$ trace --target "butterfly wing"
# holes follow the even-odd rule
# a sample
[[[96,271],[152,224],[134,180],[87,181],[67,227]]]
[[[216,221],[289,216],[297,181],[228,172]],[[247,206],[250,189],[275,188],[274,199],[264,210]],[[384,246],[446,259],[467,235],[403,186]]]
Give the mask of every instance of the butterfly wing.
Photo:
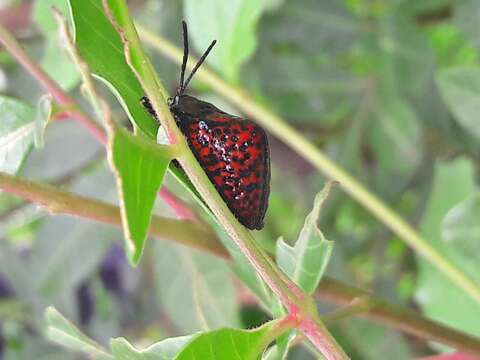
[[[220,111],[215,111],[198,118],[180,122],[180,127],[188,141],[190,148],[223,199],[231,211],[242,224],[250,229],[263,229],[263,221],[268,205],[270,174],[270,161],[267,136],[264,130],[249,120],[230,115]]]

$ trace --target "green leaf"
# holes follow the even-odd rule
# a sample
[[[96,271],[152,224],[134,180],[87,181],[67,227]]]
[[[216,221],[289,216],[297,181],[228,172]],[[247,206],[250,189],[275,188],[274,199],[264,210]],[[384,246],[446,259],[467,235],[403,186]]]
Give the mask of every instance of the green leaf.
[[[455,116],[457,121],[466,131],[471,133],[478,139],[480,139],[480,128],[478,125],[478,115],[480,111],[480,69],[477,68],[461,67],[444,70],[439,71],[436,78],[440,91],[444,100],[449,108]]]
[[[421,141],[421,133],[416,114],[414,110],[407,101],[403,100],[399,94],[382,94],[377,101],[378,104],[375,109],[376,121],[376,126],[371,126],[368,132],[375,160],[371,166],[371,181],[376,185],[375,189],[385,195],[390,196],[398,191],[399,188],[403,188],[411,179],[414,173],[417,169],[422,158],[421,147],[417,146]]]
[[[45,315],[47,326],[46,332],[48,337],[53,341],[71,349],[89,354],[94,355],[96,359],[113,359],[101,347],[101,346],[85,335],[64,317],[53,307],[48,307],[45,312]]]
[[[451,243],[459,241],[463,239],[467,239],[471,240],[476,239],[480,239],[480,224],[478,221],[480,214],[480,194],[476,193],[458,204],[449,210],[444,219],[442,225],[442,236],[446,241]]]
[[[192,336],[183,336],[181,337],[169,338],[156,343],[144,350],[140,351],[136,349],[124,338],[120,338],[112,339],[110,343],[114,359],[119,360],[172,360],[179,352],[192,338]]]
[[[265,338],[271,328],[269,323],[253,330],[244,330],[227,328],[200,334],[191,341],[174,359],[177,360],[196,360],[200,359],[205,360],[225,360],[229,359],[254,360],[259,359],[264,350],[267,345]]]
[[[230,254],[234,261],[229,264],[231,268],[234,272],[243,282],[257,297],[260,303],[266,308],[270,307],[272,300],[272,295],[268,287],[251,265],[240,249],[232,242],[224,231],[217,231],[217,236]]]
[[[48,74],[53,79],[65,90],[71,90],[80,82],[80,75],[76,67],[63,47],[59,35],[57,21],[53,18],[52,7],[57,8],[65,17],[69,17],[69,9],[67,0],[45,0],[41,1],[36,1],[32,15],[34,20],[46,39],[44,53],[41,63],[42,67]]]
[[[314,203],[314,207],[310,214],[306,217],[304,225],[297,240],[294,247],[287,245],[281,237],[277,242],[276,257],[279,267],[297,284],[307,293],[311,294],[315,291],[328,263],[333,247],[333,241],[327,241],[317,225],[321,208],[329,193],[333,182],[328,182],[323,189],[315,198]],[[295,331],[290,331],[278,337],[276,345],[268,354],[268,358],[277,359],[286,359],[291,341],[295,338]],[[278,300],[270,307],[275,317],[279,317],[283,316],[285,312],[280,302]]]
[[[71,6],[75,31],[75,39],[80,55],[89,65],[92,72],[99,78],[106,83],[120,102],[129,116],[130,120],[152,139],[156,138],[158,125],[143,108],[139,101],[144,94],[143,89],[134,74],[125,60],[124,47],[119,35],[106,16],[103,10],[102,0],[69,0]]]
[[[401,4],[396,7],[392,6],[379,21],[379,30],[376,41],[377,40],[380,52],[376,55],[380,63],[376,66],[381,72],[377,75],[382,77],[382,83],[383,91],[387,90],[394,93],[398,92],[416,96],[423,93],[431,80],[431,70],[435,64],[434,53],[430,42],[428,38],[415,22],[401,10]]]
[[[477,49],[468,41],[463,33],[455,26],[450,22],[446,22],[429,28],[427,32],[431,40],[434,51],[437,64],[437,68],[446,68],[454,66],[459,66],[473,65],[477,63],[479,55]]]
[[[231,280],[231,274],[228,266],[223,260],[165,242],[154,242],[150,248],[149,252],[153,257],[153,267],[155,278],[155,285],[156,303],[169,314],[171,321],[180,333],[192,333],[207,328],[236,327],[240,325],[239,312],[239,306],[236,289]]]
[[[231,266],[234,272],[241,280],[255,295],[259,301],[265,308],[269,308],[271,304],[272,300],[272,296],[271,292],[268,287],[265,283],[249,264],[247,260],[241,252],[236,250],[230,251],[229,252],[232,256],[234,258],[234,262]]]
[[[226,79],[234,82],[238,80],[240,66],[253,55],[257,46],[255,32],[257,23],[263,8],[262,2],[255,0],[232,0],[228,1],[218,0],[208,0],[204,1],[192,0],[186,0],[184,3],[186,20],[188,24],[190,35],[199,53],[203,53],[213,39],[218,41],[216,48],[209,56],[208,60],[217,71],[223,74]]]
[[[340,321],[335,327],[335,336],[342,340],[342,345],[348,354],[354,354],[353,359],[385,360],[388,353],[388,360],[402,360],[415,358],[415,354],[409,345],[403,334],[393,329],[385,328],[384,326],[373,323],[364,319],[353,317],[346,321]]]
[[[46,49],[41,64],[42,68],[46,71],[48,75],[58,83],[64,90],[68,91],[73,89],[80,83],[80,75],[75,65],[72,61],[65,49],[60,46],[57,34],[49,36],[46,40]]]
[[[52,96],[48,94],[43,96],[38,100],[35,120],[35,124],[34,143],[36,148],[42,148],[44,145],[44,136],[48,122],[49,122],[52,116]]]
[[[313,210],[306,218],[305,222],[298,239],[293,248],[280,239],[277,243],[277,262],[281,269],[297,284],[307,293],[311,294],[315,291],[328,263],[333,247],[333,242],[327,240],[317,226],[321,208],[331,188],[332,184],[330,181],[321,192],[315,197]]]
[[[211,217],[212,219],[216,220],[215,218],[206,204],[203,200],[200,195],[186,175],[182,168],[179,168],[175,163],[171,163],[169,167],[170,172],[173,176],[192,196],[202,207]],[[157,144],[169,145],[169,142],[167,136],[163,128],[159,127],[157,135]]]
[[[126,247],[131,264],[137,264],[142,254],[151,218],[152,211],[157,192],[163,180],[167,168],[173,156],[169,146],[161,145],[156,145],[139,136],[135,136],[120,128],[116,128],[113,137],[111,148],[111,157],[112,165],[115,169],[121,209],[123,226],[126,239]]]
[[[480,263],[476,257],[472,257],[472,254],[480,254],[480,193],[477,192],[459,203],[449,210],[442,222],[442,239],[452,248],[451,255],[457,259],[456,263],[461,263],[468,272],[473,276],[480,274]]]
[[[262,360],[282,360],[286,359],[287,353],[284,349],[281,349],[278,345],[278,339],[276,344],[268,348],[264,355],[262,356]]]
[[[137,350],[126,340],[122,338],[113,339],[110,343],[115,360],[185,360],[189,359],[216,360],[231,359],[252,360],[259,359],[265,348],[268,344],[268,334],[271,330],[273,321],[253,330],[243,330],[230,328],[226,328],[190,336],[186,336],[167,339],[154,344],[148,348],[142,351]]]
[[[465,0],[463,1],[454,2],[454,22],[455,26],[459,28],[468,38],[477,49],[480,49],[480,25],[478,21],[480,14],[480,3],[476,0]]]
[[[81,56],[88,64],[92,72],[107,85],[121,103],[132,121],[150,137],[154,139],[162,137],[163,133],[156,122],[151,117],[140,104],[139,100],[144,94],[142,87],[125,60],[123,44],[116,30],[104,13],[102,0],[69,0],[71,6],[76,37],[76,44]],[[175,177],[194,197],[205,209],[209,211],[197,192],[183,172],[174,166],[169,167]],[[115,14],[120,14],[117,20],[128,21],[128,14],[122,6],[112,2],[110,5]],[[104,44],[98,47],[97,44]]]
[[[462,254],[463,243],[454,242],[450,245],[448,240],[451,235],[447,232],[447,241],[442,239],[442,224],[452,224],[452,218],[457,210],[453,210],[461,202],[475,194],[474,173],[472,166],[467,160],[460,159],[446,164],[438,163],[435,170],[435,179],[431,195],[421,225],[421,233],[439,252],[463,271],[469,272],[473,279],[480,282],[480,271],[472,272],[472,268],[467,266],[474,261],[471,254]],[[417,258],[418,270],[417,286],[415,296],[423,311],[427,316],[480,337],[480,324],[477,320],[480,316],[480,309],[477,303],[468,296],[460,296],[462,291],[421,257]]]
[[[295,338],[297,334],[297,331],[293,330],[279,336],[276,341],[275,345],[271,346],[262,358],[262,360],[286,360],[289,353],[289,350],[292,342]]]
[[[63,296],[73,293],[88,276],[95,272],[112,243],[118,237],[118,232],[108,227],[98,225],[92,228],[87,222],[71,219],[50,219],[39,227],[33,248],[31,250],[32,255],[29,261],[22,262],[26,271],[30,273],[29,280],[29,285],[46,299],[50,303]],[[82,240],[96,237],[103,240],[86,246]],[[65,234],[61,238],[61,243],[57,232]],[[45,266],[45,258],[48,258],[48,266]]]
[[[33,143],[35,132],[35,109],[24,103],[14,99],[3,96],[0,96],[0,112],[2,115],[2,120],[0,124],[0,171],[12,174],[17,172]]]
[[[287,1],[272,13],[264,16],[259,26],[259,41],[260,45],[253,61],[248,63],[244,71],[246,75],[242,76],[242,82],[252,80],[251,88],[261,87],[270,104],[291,121],[309,121],[318,125],[317,120],[321,118],[322,124],[330,124],[349,115],[352,110],[357,108],[362,82],[347,71],[339,58],[339,52],[343,58],[344,54],[358,36],[365,32],[361,22],[354,18],[345,7],[343,1],[331,0],[314,1],[308,0],[296,0],[295,2]],[[305,34],[315,34],[315,36],[305,36]],[[250,70],[252,75],[246,76]]]
[[[68,0],[44,0],[40,1],[36,1],[32,12],[32,16],[34,21],[43,34],[55,34],[58,30],[58,25],[53,15],[52,8],[53,7],[57,8],[60,12],[66,16],[68,16],[69,11]]]

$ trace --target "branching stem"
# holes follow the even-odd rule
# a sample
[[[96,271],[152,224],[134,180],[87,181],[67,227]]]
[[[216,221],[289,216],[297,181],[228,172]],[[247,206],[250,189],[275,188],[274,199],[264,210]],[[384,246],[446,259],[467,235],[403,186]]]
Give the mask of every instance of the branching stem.
[[[318,170],[330,179],[338,181],[341,188],[412,248],[418,255],[422,256],[460,288],[480,304],[480,285],[460,270],[417,233],[414,228],[410,225],[380,199],[372,193],[364,186],[331,160],[284,120],[253,100],[245,90],[228,84],[217,75],[205,67],[197,72],[197,77],[211,87],[217,93],[239,108],[242,112],[256,121],[272,134],[289,146],[301,156],[308,161]],[[137,26],[142,39],[165,56],[175,62],[180,63],[182,58],[182,52],[175,46],[162,37],[151,32],[141,26]],[[190,68],[196,60],[192,60],[189,64]]]
[[[314,300],[304,294],[284,273],[279,270],[268,256],[258,247],[249,231],[236,220],[196,160],[174,120],[168,108],[165,96],[166,91],[141,46],[136,30],[130,17],[125,0],[102,0],[105,12],[120,35],[124,44],[124,51],[126,60],[137,77],[167,133],[171,142],[183,149],[177,159],[192,183],[205,201],[220,224],[245,256],[257,273],[266,283],[285,307],[290,314],[295,314],[298,320],[298,327],[312,343],[328,360],[347,359],[348,357],[321,322],[317,314]]]
[[[457,349],[461,349],[480,356],[480,340],[447,326],[426,318],[414,311],[375,297],[363,290],[343,284],[331,278],[324,276],[317,291],[317,295],[322,299],[346,307],[325,317],[326,324],[331,321],[331,315],[344,318],[348,316],[360,315],[399,330],[426,340],[439,342]],[[68,214],[121,227],[119,208],[102,202],[77,196],[58,190],[58,186],[53,187],[24,180],[20,178],[0,173],[0,189],[4,190],[30,201],[35,204],[40,204],[49,209],[56,209],[56,213]],[[163,239],[168,239],[225,259],[232,260],[216,235],[199,224],[162,218],[154,216],[152,220],[150,231],[151,235]],[[357,299],[362,299],[359,304]]]

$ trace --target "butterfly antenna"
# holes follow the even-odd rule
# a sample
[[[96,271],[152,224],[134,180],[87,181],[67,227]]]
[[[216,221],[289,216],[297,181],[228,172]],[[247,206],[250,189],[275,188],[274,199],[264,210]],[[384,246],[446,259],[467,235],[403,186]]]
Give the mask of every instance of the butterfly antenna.
[[[209,53],[212,49],[216,43],[216,39],[215,41],[214,39],[205,52],[201,57],[193,69],[186,81],[183,87],[183,90],[185,90],[188,85],[188,84],[198,69],[202,64],[205,60]]]
[[[180,81],[180,85],[178,93],[180,94],[184,92],[186,85],[184,85],[184,80],[186,68],[189,53],[188,34],[187,25],[185,21],[182,21],[183,31],[184,51],[182,63]]]

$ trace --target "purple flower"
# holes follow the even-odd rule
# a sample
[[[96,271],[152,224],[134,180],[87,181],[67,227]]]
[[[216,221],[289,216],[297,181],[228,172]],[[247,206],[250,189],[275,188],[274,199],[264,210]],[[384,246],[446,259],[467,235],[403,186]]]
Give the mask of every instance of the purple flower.
[[[118,296],[122,296],[124,293],[124,288],[122,280],[122,271],[125,264],[125,257],[123,249],[119,245],[114,245],[106,255],[103,260],[100,266],[99,273],[102,282],[105,288],[110,292]]]
[[[13,296],[13,292],[12,288],[10,284],[6,278],[0,274],[0,299],[2,299],[9,298]]]
[[[94,314],[95,309],[94,298],[92,294],[88,283],[84,282],[77,288],[76,293],[77,305],[77,309],[79,321],[82,326],[87,326],[92,318]]]

